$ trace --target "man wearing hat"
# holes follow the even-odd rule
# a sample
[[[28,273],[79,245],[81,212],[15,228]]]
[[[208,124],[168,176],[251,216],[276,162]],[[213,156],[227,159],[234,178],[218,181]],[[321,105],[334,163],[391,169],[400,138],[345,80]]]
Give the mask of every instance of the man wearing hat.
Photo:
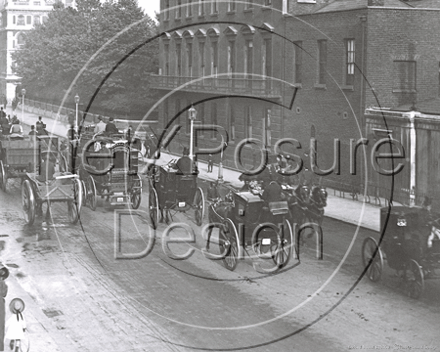
[[[101,116],[98,116],[98,120],[99,120],[94,129],[94,133],[96,134],[102,132],[104,132],[106,129],[106,123],[104,122],[103,121]]]
[[[105,130],[106,133],[110,135],[113,134],[118,134],[119,132],[119,131],[116,127],[113,121],[114,121],[113,117],[111,117],[110,116],[109,121],[106,125]]]
[[[177,161],[176,166],[177,169],[179,174],[191,174],[192,172],[192,168],[193,162],[189,157],[189,152],[188,148],[184,147],[183,152],[183,156]]]

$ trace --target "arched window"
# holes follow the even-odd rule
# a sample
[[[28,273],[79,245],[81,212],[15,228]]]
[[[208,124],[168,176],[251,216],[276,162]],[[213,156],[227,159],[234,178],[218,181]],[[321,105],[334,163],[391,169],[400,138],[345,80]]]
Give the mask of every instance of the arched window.
[[[24,26],[25,24],[25,16],[21,15],[20,14],[17,18],[17,25],[20,26]]]
[[[17,36],[17,45],[20,46],[25,44],[24,37],[22,33],[18,33]]]

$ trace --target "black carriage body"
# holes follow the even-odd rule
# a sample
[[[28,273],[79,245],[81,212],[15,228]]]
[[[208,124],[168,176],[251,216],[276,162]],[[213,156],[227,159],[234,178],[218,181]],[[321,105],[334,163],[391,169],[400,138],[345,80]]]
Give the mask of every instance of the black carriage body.
[[[159,207],[162,209],[171,209],[184,212],[190,209],[193,204],[197,187],[197,174],[184,175],[177,173],[177,171],[168,167],[160,167],[158,170],[158,175],[156,176],[154,186],[158,195]]]
[[[426,241],[431,229],[427,225],[428,219],[428,214],[427,210],[420,207],[396,206],[392,206],[383,241],[382,247],[386,255],[387,261],[390,267],[396,270],[402,270],[408,263],[411,259],[420,262],[423,252],[423,241]],[[381,229],[384,228],[389,209],[385,207],[380,211],[381,221]]]
[[[111,205],[124,205],[130,203],[130,196],[134,191],[138,193],[140,186],[140,178],[138,175],[139,151],[131,146],[130,143],[121,136],[112,136],[112,139],[108,138],[99,138],[93,139],[93,135],[86,131],[81,137],[77,160],[80,177],[84,182],[89,177],[93,178],[96,185],[96,191],[98,196],[107,197]],[[95,143],[100,143],[102,146],[99,151],[95,151]]]
[[[236,227],[238,233],[241,246],[248,246],[253,244],[252,241],[254,235],[254,242],[262,242],[262,244],[270,243],[272,244],[278,241],[277,231],[275,229],[285,225],[284,220],[287,218],[288,210],[287,202],[282,202],[266,203],[261,197],[250,192],[237,192],[234,196],[234,206],[229,210],[228,215]],[[267,225],[262,226],[263,223]]]

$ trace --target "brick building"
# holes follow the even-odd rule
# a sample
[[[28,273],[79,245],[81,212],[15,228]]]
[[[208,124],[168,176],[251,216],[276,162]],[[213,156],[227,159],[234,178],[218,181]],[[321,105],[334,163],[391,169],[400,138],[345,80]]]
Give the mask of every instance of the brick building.
[[[177,152],[189,142],[188,113],[181,110],[193,104],[198,111],[198,123],[210,123],[222,125],[228,130],[230,140],[225,158],[226,166],[234,167],[234,146],[247,137],[255,138],[272,150],[276,141],[288,137],[297,139],[303,145],[301,150],[283,148],[301,156],[308,149],[311,137],[316,138],[318,166],[326,170],[333,165],[335,140],[340,140],[340,175],[332,174],[326,178],[328,184],[338,188],[348,184],[358,187],[364,182],[371,157],[365,159],[359,154],[356,176],[350,175],[350,140],[366,137],[364,110],[371,105],[392,108],[400,105],[435,98],[439,93],[439,77],[440,47],[432,33],[439,29],[440,11],[432,1],[366,0],[302,0],[214,1],[162,0],[161,5],[160,74],[151,78],[153,86],[163,91],[165,97],[158,110],[163,129],[178,112],[183,126],[170,150]],[[206,132],[198,141],[198,147],[218,144],[218,136]],[[248,165],[253,163],[253,149],[243,153]]]

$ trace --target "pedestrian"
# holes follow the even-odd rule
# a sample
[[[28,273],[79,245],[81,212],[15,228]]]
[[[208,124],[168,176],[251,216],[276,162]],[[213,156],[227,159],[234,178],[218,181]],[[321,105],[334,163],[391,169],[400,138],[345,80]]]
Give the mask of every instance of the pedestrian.
[[[208,168],[207,172],[210,173],[213,171],[213,159],[212,154],[209,154],[208,161]]]
[[[35,130],[35,126],[33,125],[31,125],[31,130],[28,135],[37,135],[37,132]]]
[[[106,123],[103,121],[102,116],[98,116],[98,122],[95,127],[94,129],[94,133],[96,134],[98,133],[105,132],[106,130]]]
[[[9,275],[9,271],[5,266],[1,266],[0,269],[0,351],[4,351],[5,324],[5,318],[6,314],[5,307],[5,298],[7,295],[8,291],[8,287],[5,281]]]
[[[46,127],[42,120],[42,117],[40,116],[39,115],[38,120],[36,123],[36,129],[39,134],[45,127]]]
[[[221,199],[220,196],[218,189],[217,182],[212,181],[211,183],[210,181],[210,185],[207,192],[207,198],[209,202],[214,203],[215,203]]]
[[[6,321],[6,330],[5,339],[10,340],[10,347],[12,351],[15,347],[15,342],[18,340],[24,340],[25,336],[24,333],[26,330],[26,322],[22,314],[24,310],[25,306],[24,302],[19,298],[14,298],[10,303],[9,307],[12,314],[10,318]]]
[[[3,111],[3,107],[0,107],[0,119],[2,119],[6,118],[6,114],[4,110]]]
[[[6,109],[7,103],[7,99],[5,95],[6,94],[2,94],[0,101],[0,105],[1,104],[4,106],[2,107]]]

